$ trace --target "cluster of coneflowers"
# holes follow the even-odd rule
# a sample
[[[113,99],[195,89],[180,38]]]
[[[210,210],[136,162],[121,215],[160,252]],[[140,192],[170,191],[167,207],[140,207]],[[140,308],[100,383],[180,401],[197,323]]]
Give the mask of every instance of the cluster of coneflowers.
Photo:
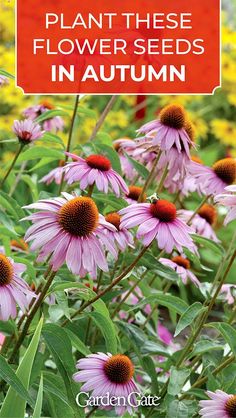
[[[191,270],[191,263],[185,254],[186,250],[191,253],[198,255],[198,249],[193,237],[197,234],[217,242],[219,241],[214,230],[217,217],[217,204],[226,206],[229,210],[225,219],[225,225],[236,218],[236,159],[226,158],[217,162],[211,167],[207,167],[198,159],[194,128],[185,111],[180,105],[169,105],[160,112],[159,118],[142,126],[138,131],[138,136],[133,140],[124,138],[114,141],[114,147],[119,156],[123,173],[123,177],[112,168],[111,162],[106,156],[93,154],[86,156],[69,152],[65,153],[66,163],[46,174],[41,180],[47,185],[53,182],[65,188],[58,196],[38,201],[24,207],[28,215],[23,219],[32,222],[24,237],[26,244],[30,243],[30,250],[37,255],[37,263],[46,263],[48,267],[47,283],[44,288],[34,293],[21,276],[25,269],[23,264],[16,263],[2,252],[0,256],[0,320],[6,320],[17,317],[16,305],[26,314],[27,320],[18,342],[22,343],[35,314],[46,297],[47,291],[59,269],[66,264],[70,272],[80,279],[87,277],[97,280],[98,272],[109,272],[109,262],[115,263],[120,253],[128,249],[134,250],[140,247],[140,251],[133,263],[129,266],[94,298],[95,301],[111,290],[131,271],[149,248],[155,245],[159,251],[157,260],[177,273],[184,284],[189,281],[200,288],[201,282]],[[79,370],[74,376],[75,382],[83,382],[82,391],[92,391],[93,396],[101,396],[109,392],[111,396],[123,396],[128,398],[129,393],[138,391],[133,379],[134,367],[130,358],[123,354],[95,353],[79,360],[77,366]],[[24,115],[26,119],[22,121],[15,121],[13,129],[21,145],[18,155],[24,147],[43,137],[45,131],[54,129],[59,132],[63,127],[63,122],[59,116],[48,120],[41,126],[33,120],[51,108],[45,103],[25,110]],[[217,390],[216,394],[208,392],[211,400],[201,402],[201,415],[207,417],[232,417],[236,407],[235,398]],[[101,214],[93,196],[95,189],[102,194],[112,193],[126,201],[127,205],[117,212]],[[168,200],[161,195],[164,190],[181,199],[196,191],[201,197],[203,203],[194,211],[177,208],[177,199]],[[138,175],[132,160],[144,165],[149,171],[148,177],[137,186]],[[128,405],[116,408],[116,414],[121,415],[127,410],[132,415],[132,408]],[[3,179],[4,184],[16,161],[17,156]],[[91,305],[93,301],[89,301],[82,308]],[[222,285],[221,291],[230,292]],[[73,191],[73,184],[78,192]]]

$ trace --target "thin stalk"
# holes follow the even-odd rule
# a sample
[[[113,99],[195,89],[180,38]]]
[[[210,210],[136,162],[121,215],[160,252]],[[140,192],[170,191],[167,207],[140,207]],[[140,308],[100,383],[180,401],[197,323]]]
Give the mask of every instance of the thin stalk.
[[[144,329],[146,325],[152,317],[154,313],[158,308],[159,306],[159,304],[158,304],[154,306],[151,311],[146,318],[144,322],[141,326],[141,329]],[[173,283],[167,283],[167,284],[163,290],[163,294],[166,294],[170,288],[172,284]]]
[[[147,191],[151,183],[153,175],[156,169],[161,156],[162,151],[159,151],[155,160],[152,168],[150,172],[142,189],[142,191],[139,197],[138,202],[138,203],[142,202],[144,196],[146,191]]]
[[[71,122],[68,139],[66,150],[66,152],[70,152],[73,133],[75,122],[77,114],[78,105],[79,105],[80,96],[78,95],[77,94],[75,101],[73,113],[72,117]],[[60,196],[63,186],[63,185],[65,173],[63,173],[59,189],[59,194]],[[66,154],[65,159],[65,164],[68,160],[69,158]]]
[[[230,357],[225,360],[211,372],[215,376],[219,373],[225,368],[233,362],[235,361],[235,355],[231,355]],[[206,377],[199,378],[191,387],[190,390],[191,390],[195,388],[200,387],[207,382],[208,378],[208,376],[204,376]],[[188,392],[187,392],[183,394],[180,399],[181,400],[187,397],[188,396]]]
[[[212,195],[207,195],[201,202],[197,208],[196,208],[194,212],[191,216],[187,223],[189,225],[192,221],[198,212],[207,201],[211,196]]]
[[[119,96],[115,95],[113,95],[107,104],[96,125],[89,139],[89,142],[93,140],[96,136],[99,130],[103,124],[108,114],[112,108]]]
[[[223,285],[231,268],[233,263],[236,256],[236,249],[231,257],[225,272],[213,296],[209,304],[206,312],[204,312],[200,320],[200,322],[195,333],[191,336],[190,337],[187,344],[180,357],[176,365],[177,368],[181,366],[186,356],[200,333],[204,324],[210,313],[212,309]]]
[[[0,184],[1,186],[2,188],[9,175],[14,167],[17,160],[25,145],[25,144],[21,143],[19,148],[18,151],[15,156],[8,170],[5,175]]]
[[[131,264],[116,278],[111,282],[111,284],[93,298],[92,299],[88,301],[74,313],[71,317],[71,319],[75,318],[78,315],[86,308],[91,305],[102,297],[115,287],[135,266],[149,248],[151,244],[149,244],[149,246],[143,248],[139,254]],[[62,326],[65,326],[69,321],[67,318],[62,324]]]
[[[161,193],[164,185],[164,183],[168,173],[168,167],[167,164],[164,170],[159,184],[157,189],[157,193]]]
[[[25,323],[22,331],[16,343],[12,353],[9,359],[10,363],[14,361],[16,355],[20,347],[26,336],[31,323],[34,317],[41,305],[47,293],[47,292],[51,285],[54,278],[57,273],[53,271],[48,278],[48,279],[43,289],[32,308],[32,309]]]
[[[233,263],[236,256],[236,249],[230,259],[224,274],[213,296],[208,305],[207,310],[207,311],[202,314],[199,319],[199,323],[195,332],[191,335],[190,336],[186,345],[182,352],[182,353],[176,365],[177,368],[181,367],[182,364],[186,357],[186,355],[188,355],[191,350],[194,343],[198,337],[205,323],[205,322],[209,315],[214,305],[216,300],[231,268]],[[164,386],[163,388],[160,397],[164,397],[167,391],[167,390],[169,379]]]
[[[117,313],[120,311],[121,307],[128,298],[133,292],[136,287],[141,281],[147,272],[145,271],[138,280],[137,280],[126,294],[117,305],[111,316],[112,320],[116,314]]]

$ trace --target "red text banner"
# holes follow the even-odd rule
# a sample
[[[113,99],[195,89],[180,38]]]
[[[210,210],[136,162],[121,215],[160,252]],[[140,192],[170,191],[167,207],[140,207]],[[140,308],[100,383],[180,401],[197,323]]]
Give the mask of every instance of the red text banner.
[[[17,0],[17,85],[22,88],[25,94],[75,94],[79,93],[108,94],[213,94],[215,89],[220,86],[220,0],[139,0],[124,0],[120,2],[109,2],[105,0],[87,0],[83,2],[76,0]]]

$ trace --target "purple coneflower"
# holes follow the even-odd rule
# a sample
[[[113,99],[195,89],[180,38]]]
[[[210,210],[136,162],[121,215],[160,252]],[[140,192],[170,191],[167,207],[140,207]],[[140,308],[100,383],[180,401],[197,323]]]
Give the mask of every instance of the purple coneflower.
[[[180,277],[183,283],[186,285],[188,281],[188,279],[195,285],[199,287],[200,283],[196,276],[192,273],[190,269],[191,265],[189,260],[186,258],[182,256],[179,255],[172,258],[173,259],[160,258],[160,262],[164,265],[176,271],[176,272]]]
[[[130,204],[132,204],[138,202],[138,201],[143,189],[142,188],[142,187],[132,185],[128,187],[129,191],[129,192],[126,196],[125,200]],[[146,202],[145,201],[147,197],[146,193],[143,195],[142,202]]]
[[[201,189],[208,195],[213,195],[224,192],[224,190],[227,186],[231,185],[235,182],[236,178],[236,159],[232,158],[226,158],[216,162],[212,167],[207,167],[201,164],[194,162],[191,163],[188,168],[191,175],[196,179],[196,183],[201,185]]]
[[[135,141],[128,138],[123,138],[125,139],[119,139],[114,141],[113,144],[114,149],[116,150],[119,156],[121,165],[122,171],[128,180],[133,181],[137,173],[133,165],[129,160],[125,154],[126,154],[132,157],[133,155],[133,150],[135,149],[136,145]]]
[[[0,86],[1,88],[4,84],[5,85],[9,84],[9,80],[6,76],[0,75]]]
[[[55,108],[54,107],[51,103],[45,101],[38,105],[32,106],[27,108],[23,113],[24,116],[29,119],[33,120],[40,116],[44,113]],[[62,131],[64,127],[64,123],[62,118],[59,116],[55,116],[53,117],[48,119],[43,122],[43,129],[46,131],[51,131],[53,130],[57,132]]]
[[[121,251],[125,251],[125,250],[128,246],[133,247],[133,237],[131,233],[125,228],[121,226],[121,218],[119,214],[115,212],[114,212],[107,214],[105,217],[106,222],[113,225],[116,229],[115,231],[105,228],[105,230],[107,234],[110,241],[114,240],[117,246]]]
[[[57,167],[52,170],[39,181],[47,184],[48,185],[55,181],[56,184],[60,185],[63,177],[64,169],[64,161],[60,161],[59,166]]]
[[[144,134],[148,137],[152,137],[152,144],[159,146],[162,151],[169,151],[172,147],[176,148],[179,153],[183,152],[190,157],[189,148],[194,145],[193,140],[192,142],[188,133],[193,134],[192,125],[190,131],[190,126],[184,110],[182,106],[173,104],[174,105],[169,105],[162,109],[159,116],[159,119],[148,123],[142,126],[138,131],[138,133]]]
[[[216,390],[216,392],[206,391],[207,395],[209,396],[210,400],[203,400],[199,402],[201,408],[199,412],[200,415],[205,418],[236,418],[236,396],[228,394],[220,390]]]
[[[21,121],[15,120],[13,126],[13,130],[14,132],[17,136],[19,141],[22,145],[26,145],[42,137],[44,133],[41,129],[40,125],[39,124],[35,124],[32,120],[26,119],[28,120]]]
[[[50,262],[54,271],[57,271],[61,265],[65,262],[72,273],[83,277],[89,272],[93,278],[96,278],[96,271],[98,267],[104,271],[108,271],[108,267],[104,252],[103,246],[116,257],[117,251],[113,243],[106,234],[103,227],[115,231],[117,230],[113,225],[105,221],[105,218],[99,214],[96,204],[91,198],[74,196],[67,193],[62,193],[64,197],[58,197],[53,199],[41,200],[25,207],[29,209],[38,209],[40,210],[24,219],[32,220],[33,224],[28,230],[25,237],[26,242],[32,241],[31,250],[41,249],[39,254],[38,261],[42,261],[50,255],[52,255]]]
[[[212,240],[219,243],[220,241],[217,237],[213,229],[213,227],[215,224],[217,220],[217,211],[215,207],[211,205],[205,203],[195,215],[190,224],[195,233],[204,237]],[[180,213],[182,218],[187,222],[192,216],[194,212],[193,211],[185,210],[181,210]]]
[[[121,227],[130,228],[137,226],[139,226],[137,233],[137,239],[143,238],[143,243],[146,247],[155,239],[157,240],[158,246],[161,250],[164,249],[167,253],[171,253],[175,247],[179,252],[183,252],[183,247],[187,247],[191,251],[195,252],[195,246],[190,235],[194,231],[179,218],[175,205],[169,201],[163,200],[154,200],[153,203],[145,203],[133,204],[123,209],[119,212],[122,216]]]
[[[233,304],[235,300],[235,293],[236,287],[235,285],[225,284],[221,287],[220,294],[222,295],[229,305]],[[232,295],[232,291],[233,289],[234,293]]]
[[[7,257],[3,254],[0,254],[0,320],[7,321],[10,317],[15,319],[17,312],[16,307],[17,303],[23,312],[27,309],[33,297],[37,297],[35,295],[25,281],[21,278],[21,274],[25,271],[26,267],[24,264],[19,263],[15,263],[11,258]]]
[[[110,187],[119,198],[121,189],[126,195],[128,192],[128,188],[126,184],[120,175],[116,171],[112,169],[111,163],[109,159],[103,156],[99,155],[91,155],[85,159],[82,158],[74,154],[65,152],[69,156],[76,162],[68,163],[65,167],[65,179],[69,185],[75,182],[80,182],[80,186],[81,190],[85,189],[89,186],[96,184],[98,190],[108,194],[108,190]]]
[[[230,222],[236,219],[236,195],[233,195],[233,193],[236,193],[236,185],[232,185],[225,188],[225,191],[229,193],[224,193],[215,197],[215,201],[220,204],[228,207],[229,208],[229,212],[226,217],[224,223],[226,225]]]
[[[134,368],[133,364],[127,356],[122,354],[112,355],[110,353],[106,354],[99,352],[100,353],[88,355],[86,358],[79,360],[76,367],[81,371],[75,373],[73,377],[76,382],[86,382],[81,386],[81,391],[92,391],[92,397],[103,396],[109,394],[109,399],[113,396],[118,397],[124,397],[125,403],[121,402],[121,406],[116,406],[115,409],[117,415],[122,415],[127,411],[132,415],[132,408],[128,401],[129,394],[133,405],[135,405],[135,397],[132,393],[138,390],[136,385],[133,380]]]

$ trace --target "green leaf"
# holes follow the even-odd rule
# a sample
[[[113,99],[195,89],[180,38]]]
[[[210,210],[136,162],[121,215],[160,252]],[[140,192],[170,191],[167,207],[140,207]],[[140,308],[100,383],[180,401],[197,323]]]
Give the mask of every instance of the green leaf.
[[[15,79],[15,76],[10,73],[9,72],[5,70],[0,68],[0,74],[11,79]]]
[[[106,348],[107,352],[114,354],[118,353],[117,352],[117,340],[115,328],[113,323],[111,319],[105,316],[98,312],[92,312],[88,314],[94,321],[100,330],[102,334],[104,337],[106,344]]]
[[[188,307],[187,303],[182,300],[179,298],[168,294],[156,293],[144,299],[140,302],[135,305],[130,309],[129,308],[128,312],[138,309],[139,309],[148,304],[154,302],[163,306],[167,307],[167,308],[176,312],[181,315],[185,312]]]
[[[202,339],[195,344],[194,349],[191,353],[190,356],[191,358],[197,355],[201,355],[207,352],[214,350],[223,350],[223,348],[224,348],[222,344],[220,345],[214,341],[212,340]]]
[[[174,337],[175,337],[183,330],[188,326],[191,325],[195,318],[207,309],[208,308],[204,308],[200,302],[196,302],[188,308],[181,316],[177,325]]]
[[[42,333],[48,348],[52,355],[56,364],[58,370],[63,379],[67,393],[68,398],[70,406],[74,409],[80,410],[79,409],[75,401],[77,392],[76,386],[72,379],[72,376],[75,370],[74,360],[73,360],[71,343],[65,330],[59,326],[54,324],[46,324],[43,328]]]
[[[35,407],[32,418],[41,418],[41,414],[43,398],[43,376],[41,375],[39,387],[38,393],[36,401]]]
[[[236,355],[236,330],[230,325],[226,323],[223,323],[217,322],[215,323],[211,323],[207,324],[207,326],[212,327],[218,330],[221,334],[225,340],[229,345],[233,353]]]
[[[82,342],[78,336],[73,333],[70,329],[66,328],[65,329],[70,339],[72,346],[79,352],[85,356],[86,356],[92,353],[91,352],[87,346]]]
[[[43,323],[43,318],[41,318],[36,329],[32,339],[17,369],[16,374],[18,378],[22,383],[26,390],[28,390],[30,378],[31,373],[34,360],[38,346],[42,327]],[[26,401],[12,388],[14,387],[10,387],[4,400],[2,406],[0,413],[0,417],[5,418],[15,417],[15,415],[17,410],[17,418],[24,418],[25,416]]]
[[[77,109],[77,113],[80,114],[93,118],[96,118],[97,116],[95,111],[81,106],[79,105]],[[72,110],[73,112],[74,108],[73,106],[59,104],[58,107],[63,109]]]
[[[25,214],[22,208],[21,207],[14,198],[13,198],[6,193],[2,191],[0,193],[0,205],[4,207],[7,211],[8,213],[12,215],[18,220],[19,220],[25,216]]]
[[[65,147],[64,142],[62,140],[58,135],[51,133],[47,131],[47,133],[46,131],[41,139],[41,140],[45,142],[49,142],[50,144],[55,143],[61,145],[64,149]]]
[[[156,367],[154,362],[151,357],[144,357],[143,360],[143,364],[144,368],[149,376],[150,376],[152,383],[152,393],[154,394],[158,393],[159,390],[157,378],[158,375],[156,371]]]
[[[25,264],[27,268],[27,273],[32,280],[36,278],[36,273],[34,268],[32,262],[22,257],[18,257],[14,256],[14,260],[15,262]]]
[[[51,110],[44,112],[33,121],[36,123],[40,123],[44,121],[52,118],[58,116],[69,116],[68,112],[67,112],[63,110],[58,109],[55,109]]]
[[[53,394],[66,404],[69,408],[70,407],[69,405],[68,400],[64,392],[65,389],[64,384],[62,378],[58,375],[53,374],[48,372],[43,372],[44,390],[44,392],[49,392]]]
[[[56,149],[48,148],[39,146],[36,146],[29,148],[19,156],[18,161],[19,162],[21,162],[31,160],[40,159],[44,157],[50,158],[54,160],[62,160],[64,159],[64,155],[63,151]]]
[[[148,339],[146,335],[138,326],[124,322],[125,321],[121,321],[117,322],[119,327],[124,335],[126,335],[129,341],[132,345],[136,352],[138,348],[139,353],[140,353],[145,356],[149,354],[156,355],[160,355],[165,357],[169,357],[170,356],[167,351],[161,344],[156,341],[155,342],[146,340]]]
[[[216,252],[222,256],[224,255],[225,251],[224,247],[217,243],[209,239],[199,235],[195,234],[193,234],[192,237],[194,241],[198,244],[202,245],[210,249],[215,252]]]
[[[177,369],[173,366],[172,365],[170,372],[171,373],[169,382],[168,387],[168,393],[173,396],[175,396],[181,392],[181,390],[185,384],[185,383],[188,378],[190,374],[190,370],[186,369]]]
[[[27,391],[13,370],[4,357],[0,355],[0,377],[12,387],[18,394],[21,398],[28,401],[28,403],[32,404],[32,401]]]
[[[6,236],[12,238],[16,238],[14,239],[18,238],[19,235],[14,231],[11,228],[11,230],[5,227],[0,225],[0,235]]]
[[[130,163],[132,164],[134,168],[143,179],[146,180],[148,178],[149,174],[149,172],[145,166],[141,164],[140,163],[129,156],[127,155],[129,154],[125,154]]]
[[[95,141],[94,140],[94,144],[99,154],[100,154],[106,157],[110,160],[112,167],[117,173],[121,174],[121,166],[119,157],[117,153],[113,148],[109,146],[104,144],[100,144]]]
[[[68,289],[76,289],[76,288],[80,289],[79,296],[83,299],[87,301],[91,300],[96,294],[93,290],[87,287],[83,284],[78,282],[57,282],[59,283],[54,283],[50,288],[48,295],[57,291],[60,291]],[[95,310],[99,312],[105,316],[109,318],[110,316],[109,311],[106,305],[103,301],[102,299],[98,299],[97,301],[92,304]]]

